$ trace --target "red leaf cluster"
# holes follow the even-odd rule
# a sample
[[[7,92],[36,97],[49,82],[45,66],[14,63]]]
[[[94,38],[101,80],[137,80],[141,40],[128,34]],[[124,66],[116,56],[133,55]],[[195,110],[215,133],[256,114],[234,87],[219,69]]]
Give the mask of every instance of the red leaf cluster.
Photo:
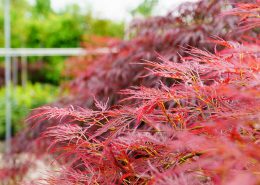
[[[202,1],[196,4],[187,4],[179,9],[179,15],[152,18],[143,22],[133,23],[130,34],[131,40],[123,42],[118,46],[118,53],[112,53],[100,59],[86,70],[72,85],[74,97],[58,102],[56,107],[43,107],[35,110],[30,119],[34,126],[33,130],[34,138],[43,132],[42,139],[44,146],[49,145],[49,149],[63,166],[62,170],[57,174],[45,180],[48,184],[178,184],[245,184],[252,185],[260,183],[259,173],[260,169],[259,125],[260,113],[260,80],[259,55],[260,51],[257,28],[231,35],[227,34],[236,28],[237,18],[229,14],[225,17],[219,15],[226,6],[225,1],[212,1]],[[242,11],[247,4],[243,4],[233,11]],[[24,139],[26,134],[19,136]],[[258,3],[254,3],[259,8]],[[247,38],[246,42],[242,41]]]
[[[260,19],[259,21],[260,11],[259,7],[260,5],[260,1],[258,0],[254,3],[240,3],[236,4],[237,7],[233,9],[229,12],[226,13],[228,14],[232,14],[241,17],[239,25],[240,25],[240,30],[248,30],[254,28],[260,27]]]
[[[241,53],[240,49],[249,47],[236,44],[236,47],[213,54],[203,50],[195,49],[188,50],[191,57],[183,59],[180,63],[173,63],[159,56],[160,62],[145,62],[148,66],[152,66],[151,74],[170,78],[173,84],[167,86],[161,82],[158,88],[136,87],[120,92],[129,96],[123,100],[129,103],[125,106],[110,109],[97,103],[99,111],[79,108],[56,108],[46,107],[40,108],[41,114],[37,118],[46,117],[61,121],[65,116],[68,120],[62,124],[49,128],[44,136],[52,139],[51,150],[60,155],[65,161],[69,161],[69,166],[62,175],[49,179],[50,184],[71,182],[73,184],[172,184],[222,184],[235,183],[256,184],[260,182],[258,173],[260,168],[259,132],[260,92],[259,60],[257,54],[251,51]],[[260,48],[255,46],[258,54]]]

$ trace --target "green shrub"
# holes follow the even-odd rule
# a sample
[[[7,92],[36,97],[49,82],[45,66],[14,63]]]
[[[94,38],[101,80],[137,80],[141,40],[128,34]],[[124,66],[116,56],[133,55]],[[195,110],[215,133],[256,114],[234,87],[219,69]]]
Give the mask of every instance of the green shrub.
[[[14,134],[20,130],[23,126],[23,120],[28,114],[31,109],[35,108],[47,103],[51,102],[57,98],[58,92],[58,88],[54,86],[48,85],[47,84],[43,85],[38,83],[34,84],[28,83],[26,87],[26,88],[19,86],[14,89],[13,87],[12,90],[12,98],[11,102],[12,108],[12,133]],[[0,91],[0,139],[4,139],[5,133],[5,88],[1,88]]]

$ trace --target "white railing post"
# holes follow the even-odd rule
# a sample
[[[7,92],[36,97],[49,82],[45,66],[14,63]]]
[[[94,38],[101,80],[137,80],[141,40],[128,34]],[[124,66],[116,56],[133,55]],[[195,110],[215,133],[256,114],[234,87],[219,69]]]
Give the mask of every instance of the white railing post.
[[[11,150],[11,110],[12,112],[11,105],[11,56],[9,52],[6,52],[5,57],[5,77],[6,97],[6,112],[5,119],[6,117],[6,122],[5,149],[6,153],[9,153]],[[10,19],[10,2],[9,0],[5,0],[4,20],[4,25],[5,43],[5,47],[6,51],[10,51],[11,44],[11,40],[10,35],[11,35],[10,30],[11,32]]]

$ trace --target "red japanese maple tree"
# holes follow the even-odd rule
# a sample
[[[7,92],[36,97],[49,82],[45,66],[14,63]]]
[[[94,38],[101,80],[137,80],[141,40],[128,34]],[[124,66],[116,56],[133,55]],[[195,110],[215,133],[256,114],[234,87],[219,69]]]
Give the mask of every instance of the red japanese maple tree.
[[[213,0],[184,5],[180,7],[178,16],[171,14],[164,17],[157,17],[142,21],[134,22],[129,33],[131,39],[123,42],[117,46],[118,52],[106,55],[91,66],[75,80],[71,86],[74,96],[59,102],[54,106],[48,106],[39,108],[34,111],[29,119],[34,127],[30,130],[37,136],[42,133],[39,143],[44,146],[49,145],[49,149],[60,163],[62,167],[59,172],[42,181],[51,184],[203,184],[260,184],[260,168],[259,125],[260,113],[259,23],[260,2],[235,4],[236,8],[229,11],[226,1],[217,1]],[[25,131],[20,137],[23,142],[26,137]]]

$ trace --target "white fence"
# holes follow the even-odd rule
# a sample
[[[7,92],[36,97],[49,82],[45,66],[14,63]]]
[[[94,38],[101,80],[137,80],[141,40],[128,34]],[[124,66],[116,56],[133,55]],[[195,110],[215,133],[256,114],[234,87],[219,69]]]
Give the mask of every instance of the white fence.
[[[11,102],[11,84],[13,79],[13,85],[17,84],[18,74],[18,57],[21,57],[21,62],[22,66],[21,73],[21,80],[24,87],[26,86],[27,76],[27,57],[34,56],[79,56],[94,55],[103,54],[111,52],[117,52],[113,49],[103,48],[88,50],[81,48],[20,48],[14,49],[16,48],[11,48],[5,47],[7,48],[0,48],[0,57],[6,57],[5,70],[6,102],[6,139],[6,144],[5,148],[8,153],[11,149],[11,117],[12,113]],[[11,77],[11,71],[13,69],[12,78]]]
[[[82,48],[16,48],[12,48],[8,49],[0,48],[0,56],[2,56],[3,57],[7,55],[12,57],[27,56],[80,56],[94,54],[103,54],[113,50],[106,48],[100,48],[91,50],[87,50]]]

